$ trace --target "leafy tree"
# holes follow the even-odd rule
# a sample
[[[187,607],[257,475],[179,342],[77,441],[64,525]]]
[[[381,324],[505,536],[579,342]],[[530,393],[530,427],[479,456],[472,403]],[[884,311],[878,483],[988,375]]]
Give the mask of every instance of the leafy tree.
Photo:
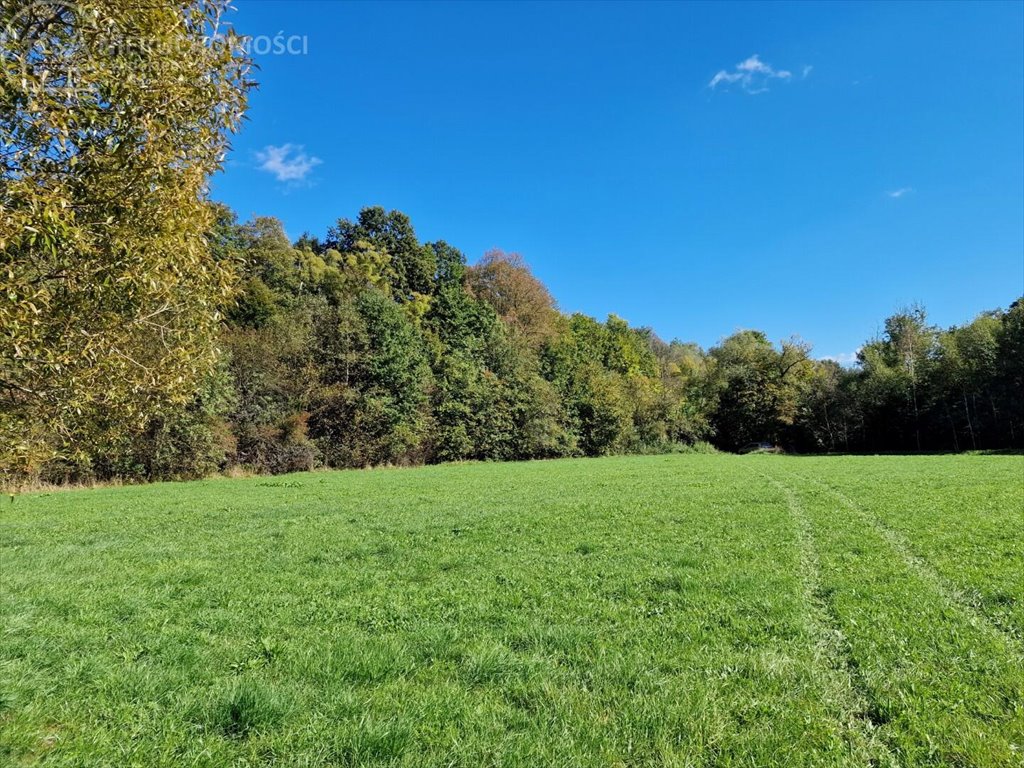
[[[620,319],[611,317],[605,325],[579,313],[558,322],[555,332],[541,350],[540,369],[544,378],[555,385],[563,401],[569,438],[566,444],[577,446],[580,451],[588,455],[600,455],[627,450],[636,442],[634,431],[636,402],[631,400],[626,373],[629,367],[618,354],[622,349],[619,344],[628,335]]]
[[[516,332],[505,325],[491,305],[467,292],[462,284],[466,269],[463,254],[443,243],[434,243],[438,266],[437,291],[426,322],[431,341],[435,386],[431,401],[434,415],[433,454],[438,460],[532,458],[562,455],[571,450],[564,426],[565,415],[554,387],[539,375],[539,361],[531,349],[516,342]]]
[[[709,352],[716,365],[715,376],[719,389],[719,400],[714,419],[717,438],[726,448],[738,449],[751,442],[768,441],[777,444],[792,436],[789,430],[795,422],[802,388],[811,369],[806,345],[798,341],[785,342],[777,350],[762,332],[756,331],[741,331],[729,337]]]
[[[859,415],[853,386],[858,374],[843,368],[838,362],[830,360],[811,361],[805,382],[800,395],[794,435],[798,447],[804,451],[827,451],[850,450],[855,440],[854,431],[859,423]]]
[[[147,480],[200,478],[218,471],[236,460],[237,442],[224,415],[235,405],[235,392],[228,367],[222,358],[217,367],[205,381],[193,402],[184,407],[154,418],[144,431],[123,442],[125,450],[120,459],[121,466],[100,469],[99,474],[129,477],[135,474]],[[129,464],[136,469],[134,474],[129,468]]]
[[[619,377],[595,363],[584,363],[574,377],[570,403],[578,424],[579,446],[585,455],[596,456],[618,452],[626,446],[631,425],[631,416],[626,395]]]
[[[308,297],[303,301],[286,309],[278,307],[268,322],[258,327],[235,327],[225,332],[221,340],[228,352],[229,365],[236,396],[235,402],[225,413],[236,439],[236,462],[264,472],[293,471],[312,468],[319,455],[307,437],[306,426],[310,401],[319,388],[319,371],[313,359],[316,318],[328,311],[322,299]]]
[[[901,311],[886,319],[883,336],[865,345],[859,354],[859,360],[864,371],[863,392],[866,428],[869,432],[868,446],[919,449],[923,447],[922,430],[922,388],[927,379],[936,344],[936,330],[928,325],[925,311],[918,306]]]
[[[935,343],[935,331],[926,324],[926,314],[923,308],[915,306],[892,316],[885,321],[885,335],[890,357],[905,377],[913,410],[913,418],[916,450],[921,450],[921,434],[919,392],[922,375]]]
[[[239,124],[245,104],[248,64],[238,37],[228,30],[209,45],[225,4],[219,0],[140,4],[131,0],[82,0],[66,4],[0,4],[0,27],[9,30],[0,62],[0,133],[3,137],[0,240],[2,287],[0,317],[0,464],[25,470],[53,451],[75,452],[85,425],[101,423],[101,414],[117,412],[116,426],[133,429],[164,410],[189,402],[213,367],[220,308],[230,294],[233,269],[229,261],[214,259],[204,234],[212,228],[213,212],[204,200],[207,177],[220,166],[231,133]]]
[[[300,257],[301,252],[293,248],[284,231],[283,225],[278,219],[271,217],[256,217],[239,229],[245,253],[247,275],[261,281],[270,288],[285,297],[298,293],[308,286],[303,285]]]
[[[651,347],[651,331],[647,329],[632,329],[625,320],[615,315],[610,315],[605,322],[606,334],[604,345],[605,349],[604,361],[606,368],[627,376],[655,377],[657,370],[656,359]]]
[[[376,286],[392,295],[398,302],[412,301],[418,296],[432,295],[437,266],[435,249],[419,243],[409,218],[399,211],[386,212],[380,207],[369,207],[361,210],[356,222],[341,218],[329,231],[323,247],[344,254],[354,251],[364,243],[390,257],[391,267],[388,276],[389,287],[385,290],[380,284]]]
[[[1020,446],[1024,438],[1024,366],[1024,297],[1017,299],[1001,317],[1001,325],[997,337],[998,348],[994,384],[1000,406],[1000,411],[1004,417],[1010,445]]]
[[[652,351],[658,361],[661,389],[668,441],[674,443],[690,444],[708,439],[712,435],[711,416],[717,405],[717,388],[712,378],[713,362],[698,345],[674,340],[668,344],[653,336],[651,342]]]
[[[323,388],[314,399],[310,430],[331,464],[338,466],[359,466],[412,461],[417,459],[425,428],[423,409],[425,405],[430,373],[421,339],[409,319],[396,304],[378,290],[369,289],[328,315],[319,332],[318,362],[321,367]]]
[[[552,335],[556,313],[555,302],[548,290],[532,273],[520,255],[495,249],[487,252],[479,262],[466,271],[466,283],[471,295],[488,303],[511,329],[525,340],[531,347],[536,348]]]
[[[971,448],[977,449],[986,431],[992,431],[999,416],[994,400],[992,386],[996,369],[998,350],[998,334],[1001,324],[999,319],[991,314],[979,315],[971,324],[957,328],[952,328],[938,335],[933,377],[937,398],[942,401],[953,431],[954,448],[959,448],[956,425],[952,415],[951,400],[961,407]],[[993,425],[986,430],[986,421]]]

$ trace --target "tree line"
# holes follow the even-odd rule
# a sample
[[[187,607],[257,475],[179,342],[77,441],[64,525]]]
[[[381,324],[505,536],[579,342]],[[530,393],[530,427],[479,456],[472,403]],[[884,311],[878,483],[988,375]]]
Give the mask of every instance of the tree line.
[[[551,294],[518,255],[492,251],[475,264],[446,242],[421,243],[406,215],[372,206],[321,234],[291,241],[273,217],[240,223],[228,208],[208,201],[207,179],[220,167],[244,113],[252,66],[243,40],[220,24],[225,0],[142,4],[125,0],[80,0],[72,5],[0,3],[0,137],[0,481],[190,478],[241,467],[260,472],[469,460],[509,460],[719,448],[734,451],[762,441],[794,451],[910,451],[1020,448],[1024,439],[1024,301],[981,314],[962,328],[936,329],[919,307],[900,311],[885,321],[884,332],[864,345],[854,368],[816,359],[798,338],[775,344],[759,331],[739,331],[709,349],[676,340],[668,342],[613,315],[603,320],[560,312]]]
[[[50,481],[116,477],[142,479],[198,477],[240,466],[267,474],[312,469],[471,460],[515,460],[710,449],[738,450],[763,441],[795,452],[964,450],[1019,447],[1024,436],[1024,300],[1002,310],[983,312],[967,325],[942,330],[931,325],[920,307],[900,311],[885,321],[883,334],[862,346],[855,368],[812,358],[810,346],[795,339],[774,344],[759,330],[738,331],[709,349],[676,340],[664,342],[650,328],[635,328],[613,314],[602,322],[581,314],[565,314],[520,256],[495,250],[471,266],[461,252],[444,242],[422,243],[404,213],[365,207],[354,221],[342,217],[321,239],[305,235],[291,243],[276,218],[258,218],[241,225],[227,207],[215,205],[208,239],[211,261],[235,269],[234,298],[225,304],[216,360],[188,403],[163,407],[137,426],[118,423],[109,410],[79,422],[36,471]]]

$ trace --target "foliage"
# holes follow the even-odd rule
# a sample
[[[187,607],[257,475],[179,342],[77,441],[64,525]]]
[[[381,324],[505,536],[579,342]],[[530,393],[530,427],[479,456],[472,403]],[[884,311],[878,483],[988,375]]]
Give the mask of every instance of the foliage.
[[[212,258],[204,234],[212,225],[211,211],[204,200],[207,177],[220,166],[230,133],[238,127],[245,103],[248,63],[237,35],[217,28],[224,3],[219,0],[141,4],[128,0],[78,0],[74,3],[0,3],[0,28],[5,30],[0,73],[0,133],[3,137],[0,242],[0,467],[28,471],[54,452],[76,461],[95,438],[87,433],[92,423],[131,431],[189,401],[214,364],[220,309],[232,289],[233,264]]]
[[[783,443],[796,419],[799,402],[812,368],[808,346],[797,340],[785,342],[777,350],[762,332],[754,331],[741,331],[729,337],[708,352],[714,364],[712,378],[717,383],[718,403],[713,419],[716,433],[724,446],[734,450],[752,442]]]
[[[216,377],[224,397],[211,398],[195,384],[188,399],[162,407],[138,422],[126,422],[110,410],[84,410],[64,434],[77,453],[42,465],[44,477],[61,479],[197,477],[237,465],[275,474],[323,465],[339,467],[469,460],[506,460],[674,451],[706,441],[729,451],[764,441],[796,452],[995,448],[1020,445],[1024,430],[1020,391],[1021,301],[1007,311],[984,312],[968,325],[942,330],[930,326],[922,308],[900,311],[886,321],[884,334],[864,345],[855,369],[812,358],[809,346],[795,338],[776,345],[753,329],[733,334],[708,351],[676,340],[668,343],[612,314],[603,323],[581,314],[562,315],[519,258],[494,252],[471,268],[460,251],[443,242],[420,244],[406,216],[366,208],[355,223],[342,219],[322,243],[308,235],[291,245],[279,221],[264,216],[240,225],[224,206],[211,206],[208,239],[214,260],[234,264],[239,288],[217,341],[227,356]],[[413,292],[407,279],[421,268],[434,271]]]
[[[436,256],[433,249],[420,243],[407,216],[399,211],[386,212],[380,207],[363,208],[356,222],[343,218],[329,230],[324,247],[342,253],[351,253],[363,243],[389,256],[390,261],[387,279],[392,293],[398,301],[410,301],[419,296],[426,296],[431,293],[437,268]]]
[[[537,348],[551,337],[557,313],[554,299],[544,285],[534,276],[521,256],[514,253],[508,254],[496,249],[487,252],[477,264],[466,270],[466,284],[471,295],[489,304],[514,333],[520,336],[533,348]]]
[[[106,409],[84,410],[63,437],[77,453],[42,465],[44,477],[73,480],[102,478],[147,479],[194,477],[239,466],[270,474],[306,469],[471,460],[507,460],[678,451],[699,444],[737,451],[752,443],[768,443],[796,452],[992,448],[1020,445],[1024,432],[1020,392],[1021,304],[981,315],[966,326],[941,330],[930,326],[922,308],[900,311],[886,321],[884,334],[863,346],[856,369],[812,358],[809,346],[796,338],[775,345],[761,331],[738,331],[709,350],[675,340],[669,343],[613,314],[603,322],[581,314],[563,315],[520,257],[491,251],[478,265],[468,266],[463,254],[443,241],[422,244],[405,215],[371,207],[353,222],[342,218],[323,241],[305,235],[292,245],[278,220],[262,216],[241,225],[224,206],[209,206],[207,239],[213,260],[233,266],[239,289],[216,342],[226,355],[216,378],[222,397],[211,398],[194,383],[187,398],[165,404],[136,423]]]
[[[490,250],[474,265],[447,242],[421,243],[407,214],[374,206],[340,219],[320,238],[306,233],[292,243],[279,220],[263,215],[241,224],[230,209],[206,200],[206,180],[219,166],[245,107],[250,65],[238,36],[220,25],[223,0],[141,4],[124,0],[20,4],[0,0],[3,39],[0,102],[3,186],[0,193],[0,480],[12,485],[34,477],[75,480],[197,477],[237,466],[271,474],[314,467],[475,460],[504,460],[671,450],[705,441],[732,451],[762,441],[794,451],[910,451],[1003,448],[1024,446],[1024,303],[984,313],[962,327],[936,329],[921,306],[901,310],[885,320],[883,334],[865,344],[853,369],[812,358],[809,346],[795,338],[777,344],[755,329],[735,333],[710,349],[661,338],[613,314],[602,320],[559,313],[553,296],[518,254]]]

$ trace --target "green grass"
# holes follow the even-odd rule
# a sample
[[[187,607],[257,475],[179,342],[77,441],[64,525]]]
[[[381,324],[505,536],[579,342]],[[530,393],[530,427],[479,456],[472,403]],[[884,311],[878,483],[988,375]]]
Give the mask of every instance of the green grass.
[[[1017,456],[905,457],[820,457],[677,455],[311,474],[21,496],[0,510],[0,764],[63,766],[617,766],[1001,766],[1024,766],[1024,458]]]

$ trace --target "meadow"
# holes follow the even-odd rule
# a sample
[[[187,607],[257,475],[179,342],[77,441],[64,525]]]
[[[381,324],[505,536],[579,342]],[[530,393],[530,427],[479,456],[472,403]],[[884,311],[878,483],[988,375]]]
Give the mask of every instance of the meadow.
[[[0,507],[0,765],[101,766],[1024,766],[1024,456],[827,457],[672,455],[334,472],[21,495]]]

